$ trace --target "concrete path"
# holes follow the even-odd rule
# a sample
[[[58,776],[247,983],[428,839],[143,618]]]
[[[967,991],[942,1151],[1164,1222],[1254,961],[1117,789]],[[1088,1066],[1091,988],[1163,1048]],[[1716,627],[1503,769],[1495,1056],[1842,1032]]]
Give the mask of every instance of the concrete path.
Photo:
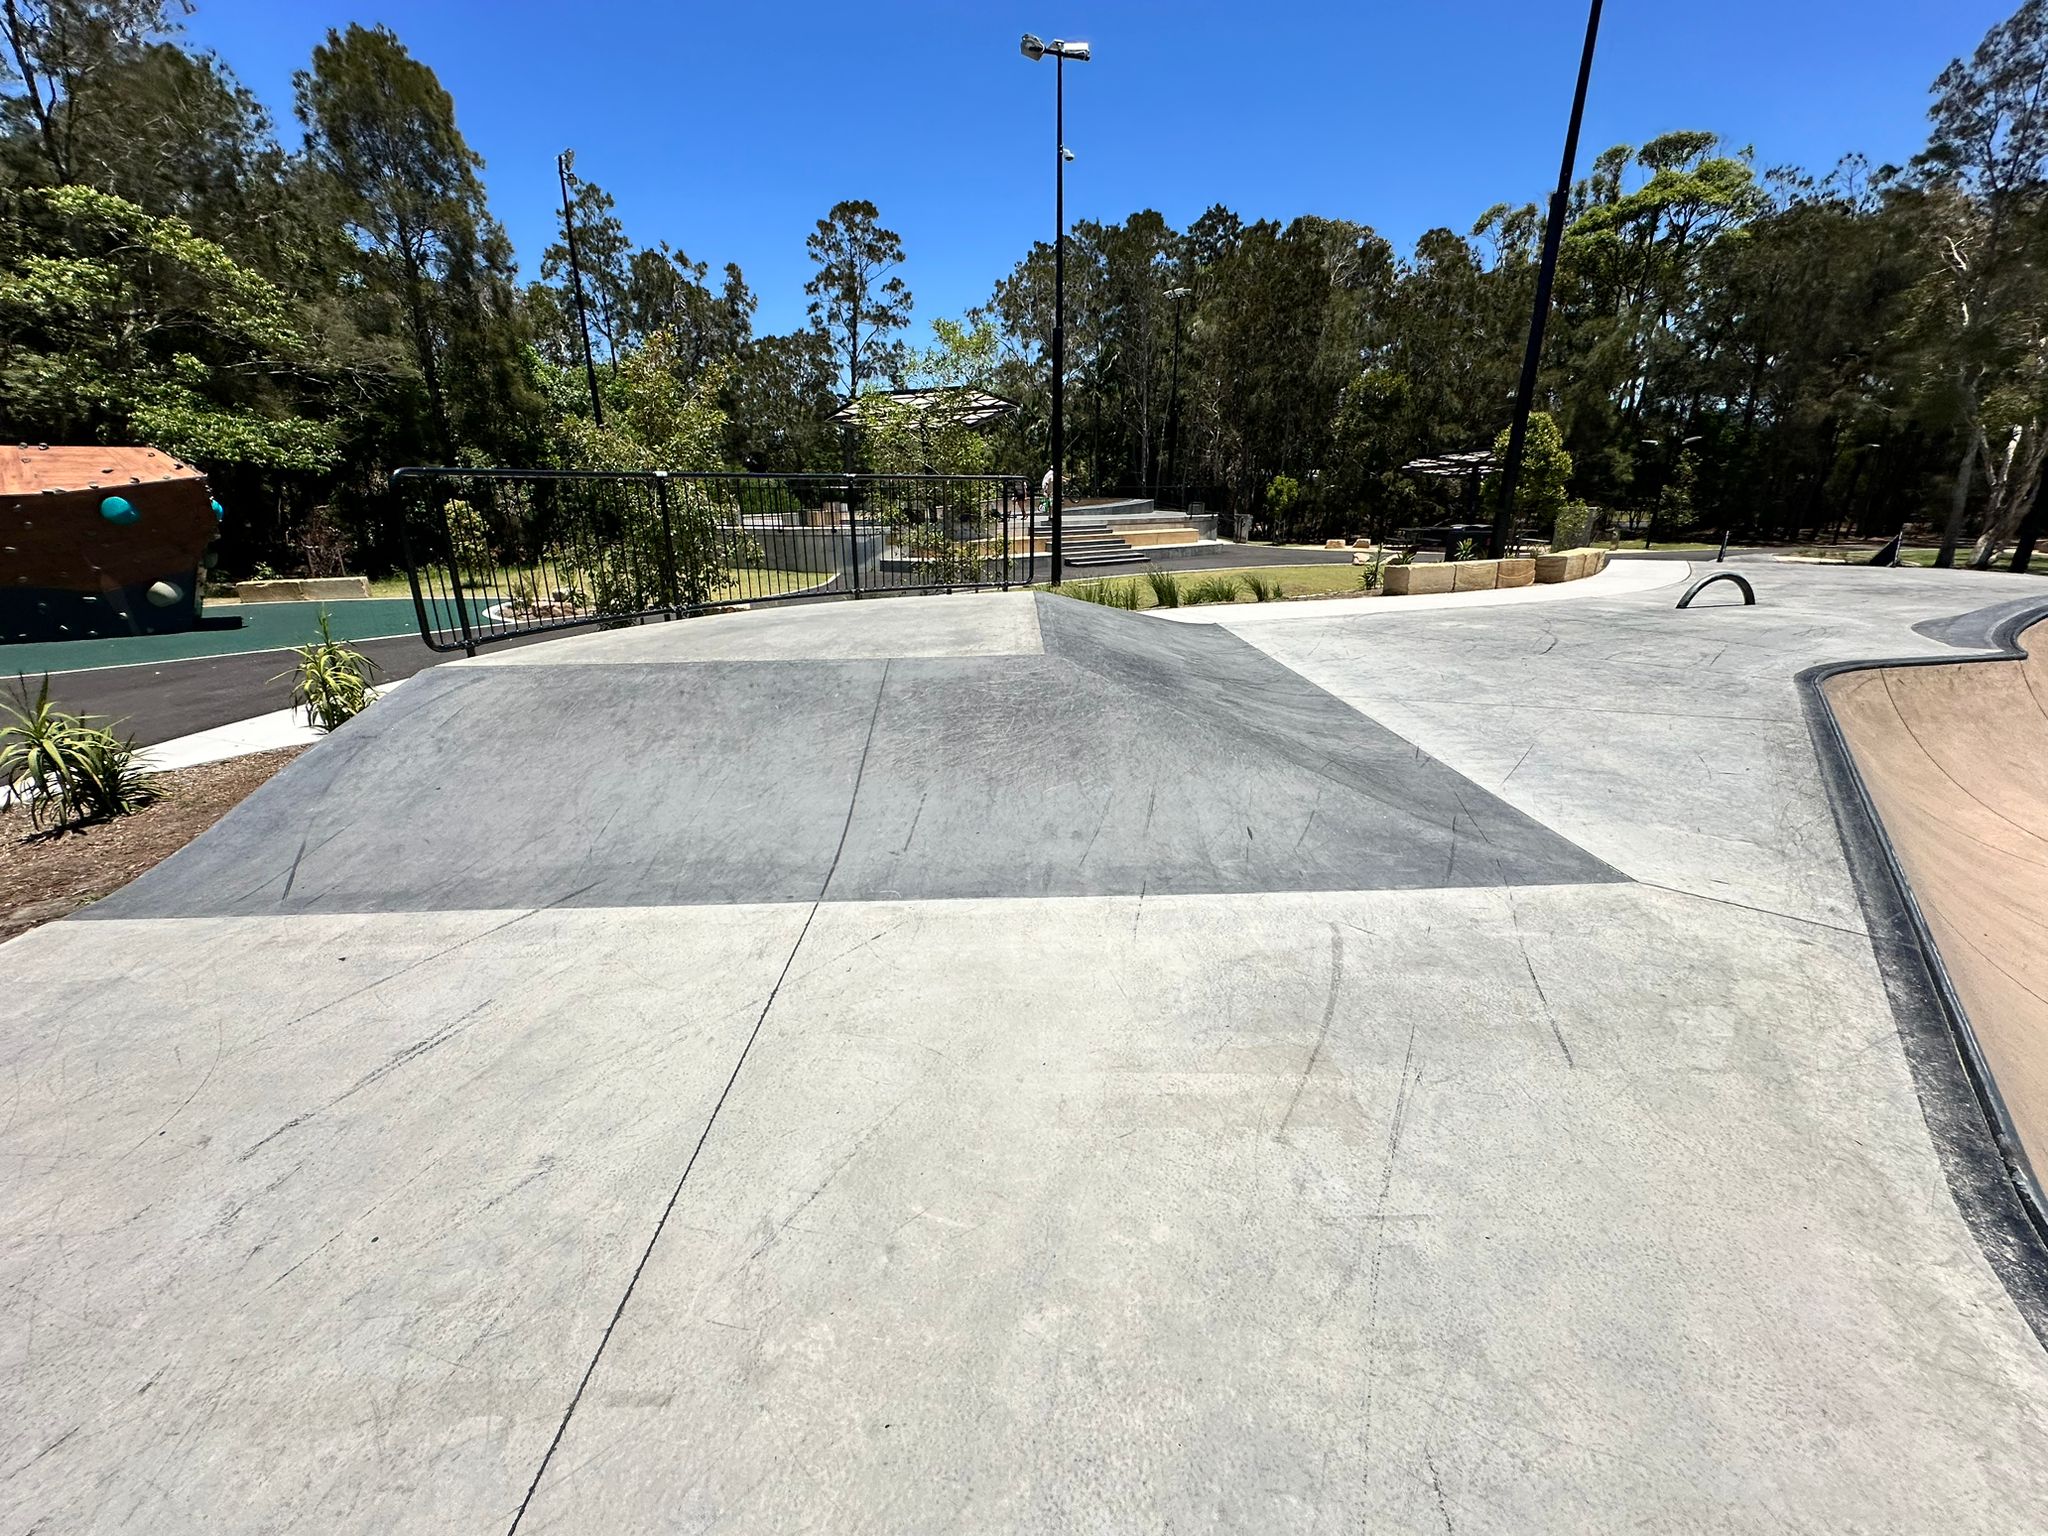
[[[596,635],[437,669],[301,758],[193,847],[105,904],[0,947],[7,1111],[0,1119],[0,1526],[69,1531],[1954,1531],[2048,1528],[2048,1372],[2023,1248],[2000,1243],[1951,1087],[1893,1012],[1792,681],[1814,662],[1942,651],[1913,625],[2040,591],[2024,577],[1771,568],[1754,607],[1672,611],[1668,587],[1473,610],[1183,626],[1030,594],[812,607]]]
[[[1243,631],[1249,626],[1327,621],[1354,616],[1416,615],[1445,609],[1465,611],[1494,607],[1583,600],[1594,597],[1615,597],[1677,585],[1696,572],[1693,563],[1656,557],[1647,560],[1614,562],[1593,576],[1576,581],[1477,591],[1305,599],[1253,604],[1206,604],[1153,612],[1161,618],[1184,623],[1224,623]]]

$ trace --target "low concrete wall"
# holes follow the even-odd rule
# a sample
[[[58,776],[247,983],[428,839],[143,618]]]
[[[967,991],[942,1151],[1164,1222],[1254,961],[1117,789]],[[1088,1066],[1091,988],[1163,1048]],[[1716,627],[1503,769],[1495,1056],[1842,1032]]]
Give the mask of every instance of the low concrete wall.
[[[857,540],[849,538],[842,521],[838,535],[822,540],[815,531],[806,528],[748,525],[742,530],[762,548],[765,568],[792,571],[814,570],[848,580],[856,542],[862,582],[870,582],[882,563],[887,533],[880,526],[864,523],[860,527]]]
[[[1456,567],[1452,563],[1432,562],[1423,564],[1390,565],[1383,574],[1384,589],[1389,596],[1450,593],[1454,588]]]
[[[368,579],[359,575],[333,578],[286,579],[237,582],[234,589],[235,600],[244,603],[368,599],[371,595]]]
[[[1492,590],[1497,584],[1499,562],[1492,560],[1473,560],[1450,563],[1449,568],[1455,573],[1453,591]]]
[[[1609,552],[1603,548],[1583,548],[1569,551],[1557,551],[1536,557],[1534,563],[1534,581],[1547,584],[1580,579],[1597,573],[1606,567]]]
[[[1490,590],[1499,587],[1529,586],[1538,579],[1539,559],[1498,559],[1399,565],[1390,565],[1384,570],[1383,580],[1386,593],[1395,596]]]

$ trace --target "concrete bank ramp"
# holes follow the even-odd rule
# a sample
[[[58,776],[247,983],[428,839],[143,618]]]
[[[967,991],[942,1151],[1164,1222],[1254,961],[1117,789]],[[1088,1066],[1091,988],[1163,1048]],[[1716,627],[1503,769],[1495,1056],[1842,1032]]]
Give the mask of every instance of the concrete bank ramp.
[[[1838,674],[1823,686],[2036,1175],[2048,1170],[2048,621],[2031,626],[2019,639],[2026,658],[1876,669]]]
[[[90,914],[105,917],[933,898],[1399,889],[1573,883],[1619,879],[1607,866],[1227,632],[1165,624],[1047,594],[864,603],[736,615],[588,636],[429,671],[272,781],[213,832]]]

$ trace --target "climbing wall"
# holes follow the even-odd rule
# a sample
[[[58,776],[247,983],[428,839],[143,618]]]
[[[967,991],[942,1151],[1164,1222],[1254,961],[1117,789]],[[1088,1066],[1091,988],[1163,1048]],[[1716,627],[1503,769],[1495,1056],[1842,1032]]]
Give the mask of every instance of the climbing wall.
[[[0,644],[187,630],[197,625],[197,578],[205,550],[218,532],[222,512],[199,469],[150,448],[69,447],[25,444],[0,451]]]

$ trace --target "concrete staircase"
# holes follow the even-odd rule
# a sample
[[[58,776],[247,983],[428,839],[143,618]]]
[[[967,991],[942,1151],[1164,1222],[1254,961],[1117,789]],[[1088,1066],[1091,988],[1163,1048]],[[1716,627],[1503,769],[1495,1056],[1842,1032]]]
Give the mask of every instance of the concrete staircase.
[[[1102,517],[1079,517],[1069,513],[1064,516],[1063,552],[1065,564],[1071,568],[1104,567],[1144,563],[1149,557],[1146,553],[1134,547]],[[1051,536],[1050,518],[1041,516],[1034,521],[1033,531],[1037,538],[1049,544]]]

